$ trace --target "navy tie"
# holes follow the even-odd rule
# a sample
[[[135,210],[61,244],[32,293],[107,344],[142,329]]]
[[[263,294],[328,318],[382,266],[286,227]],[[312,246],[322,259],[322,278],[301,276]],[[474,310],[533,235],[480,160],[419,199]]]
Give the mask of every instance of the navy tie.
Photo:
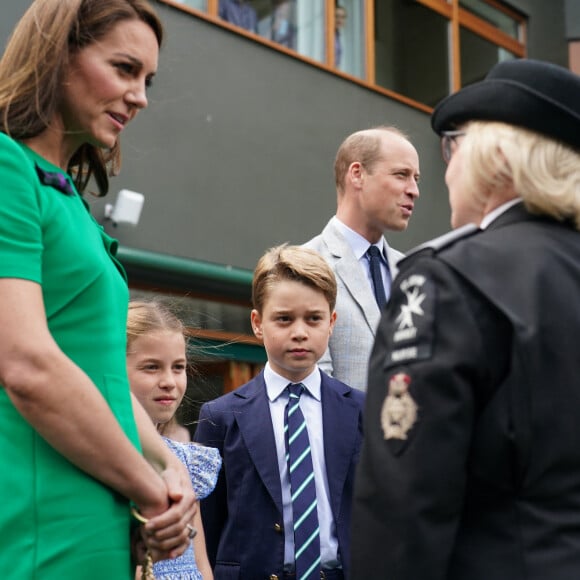
[[[296,580],[312,580],[320,578],[320,564],[321,560],[319,530],[315,481],[308,433],[305,419],[299,404],[301,395],[304,390],[304,384],[288,384],[289,400],[285,410],[284,425],[287,454],[286,457],[290,480],[292,501],[295,553],[295,566]]]
[[[372,245],[366,250],[370,265],[370,271],[373,284],[373,288],[376,300],[380,310],[382,310],[386,303],[386,295],[383,283],[381,268],[381,253],[377,246]]]

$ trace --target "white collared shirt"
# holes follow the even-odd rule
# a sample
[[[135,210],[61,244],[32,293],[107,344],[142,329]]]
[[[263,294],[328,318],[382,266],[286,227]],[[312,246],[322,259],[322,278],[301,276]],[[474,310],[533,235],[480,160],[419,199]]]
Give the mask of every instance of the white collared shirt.
[[[519,203],[523,202],[522,197],[517,197],[497,207],[493,210],[484,216],[479,226],[480,229],[485,229],[502,214],[513,206]]]
[[[381,263],[381,271],[386,297],[388,299],[390,295],[391,279],[387,256],[387,245],[383,235],[378,243],[374,244],[370,244],[368,240],[347,226],[335,216],[332,219],[335,225],[348,243],[356,258],[362,266],[366,274],[367,280],[372,290],[374,287],[370,270],[370,263],[366,253],[371,245],[375,245],[379,250],[382,258]]]
[[[321,396],[321,377],[320,372],[317,368],[301,382],[306,388],[300,398],[300,407],[305,417],[310,442],[316,489],[318,518],[320,530],[321,564],[322,568],[334,568],[339,565],[338,552],[338,540],[336,534],[336,528],[331,509],[324,450]],[[284,562],[286,571],[294,571],[294,543],[291,495],[284,436],[284,411],[289,398],[286,388],[291,381],[274,372],[267,362],[264,371],[264,376],[275,438],[281,482],[285,538]]]

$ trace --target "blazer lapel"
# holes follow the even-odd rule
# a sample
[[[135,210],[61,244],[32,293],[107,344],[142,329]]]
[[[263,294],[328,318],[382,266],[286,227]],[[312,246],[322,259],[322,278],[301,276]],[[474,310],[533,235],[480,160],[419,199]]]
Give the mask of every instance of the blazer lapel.
[[[260,477],[278,509],[282,515],[282,496],[277,454],[268,400],[265,390],[265,384],[262,372],[251,384],[251,388],[247,389],[241,393],[237,393],[241,400],[236,411],[236,419],[246,447]]]
[[[335,273],[359,307],[369,327],[374,334],[380,320],[380,312],[369,283],[360,264],[356,259],[349,245],[337,229],[330,223],[325,227],[324,236],[329,248],[336,260],[335,265]]]
[[[385,242],[387,260],[391,277],[391,281],[393,281],[398,273],[398,269],[397,265],[400,260],[404,258],[404,254],[392,248]]]
[[[344,396],[352,389],[341,383],[337,389],[331,388],[328,384],[328,378],[322,373],[321,392],[325,457],[331,504],[335,520],[339,521],[342,495],[356,444],[358,433],[359,410],[355,402]]]

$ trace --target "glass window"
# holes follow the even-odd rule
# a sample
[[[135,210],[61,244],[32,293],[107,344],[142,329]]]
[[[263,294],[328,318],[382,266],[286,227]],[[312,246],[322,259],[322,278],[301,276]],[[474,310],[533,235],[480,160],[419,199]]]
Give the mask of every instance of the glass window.
[[[504,60],[516,58],[513,54],[467,29],[463,27],[460,28],[461,66],[461,82],[462,86],[478,81],[482,80],[494,65]]]
[[[517,40],[519,39],[519,22],[507,14],[507,13],[492,6],[483,0],[460,0],[459,5],[464,8],[484,21],[488,23]]]
[[[325,0],[298,0],[296,4],[296,26],[295,30],[296,40],[296,50],[301,54],[321,62],[325,61]],[[281,5],[295,3],[282,1]]]
[[[280,45],[321,62],[325,61],[325,40],[324,35],[325,13],[325,0],[219,0],[218,14],[220,18],[240,27],[253,32]]]
[[[218,7],[218,14],[219,18],[249,31],[256,33],[258,32],[258,13],[254,4],[258,3],[247,0],[219,0]]]
[[[297,23],[296,2],[293,0],[271,0],[268,2],[261,2],[263,7],[260,11],[259,31],[260,35],[288,48],[296,50],[297,46]]]
[[[364,40],[365,30],[364,5],[363,0],[342,0],[335,5],[335,30],[334,34],[335,52],[335,68],[360,78],[365,78],[365,44]]]
[[[215,16],[217,11],[218,18],[320,63],[327,64],[334,63],[335,69],[391,91],[407,103],[409,99],[433,107],[455,87],[472,83],[484,77],[493,65],[502,60],[526,56],[526,47],[524,41],[526,21],[520,13],[497,0],[381,0],[212,0],[174,0]],[[452,32],[459,26],[459,46],[452,46]],[[334,4],[334,23],[327,21],[330,5]],[[459,11],[452,10],[451,3],[459,3]],[[459,55],[460,67],[454,66]],[[328,22],[332,30],[325,29]],[[374,31],[368,28],[374,24]]]
[[[176,0],[179,2],[187,6],[197,9],[201,11],[206,11],[207,9],[207,1],[205,0]]]
[[[325,58],[325,40],[324,36],[325,6],[324,0],[262,0],[254,2],[258,7],[258,31],[260,35],[301,54],[322,62]]]
[[[378,85],[389,89],[431,106],[435,106],[441,99],[449,93],[450,82],[449,61],[449,21],[434,11],[416,3],[411,3],[406,0],[375,0],[375,80]]]

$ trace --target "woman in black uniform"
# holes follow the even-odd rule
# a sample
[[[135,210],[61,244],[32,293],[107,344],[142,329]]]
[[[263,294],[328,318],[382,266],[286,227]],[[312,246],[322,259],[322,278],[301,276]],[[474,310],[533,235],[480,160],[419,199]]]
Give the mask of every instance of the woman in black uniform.
[[[513,60],[496,65],[484,80],[442,100],[433,113],[432,126],[442,139],[454,231],[409,253],[402,262],[378,331],[370,365],[365,424],[365,439],[355,492],[353,523],[353,578],[357,580],[569,580],[580,577],[580,356],[577,343],[580,327],[580,78],[563,68],[536,60]]]

